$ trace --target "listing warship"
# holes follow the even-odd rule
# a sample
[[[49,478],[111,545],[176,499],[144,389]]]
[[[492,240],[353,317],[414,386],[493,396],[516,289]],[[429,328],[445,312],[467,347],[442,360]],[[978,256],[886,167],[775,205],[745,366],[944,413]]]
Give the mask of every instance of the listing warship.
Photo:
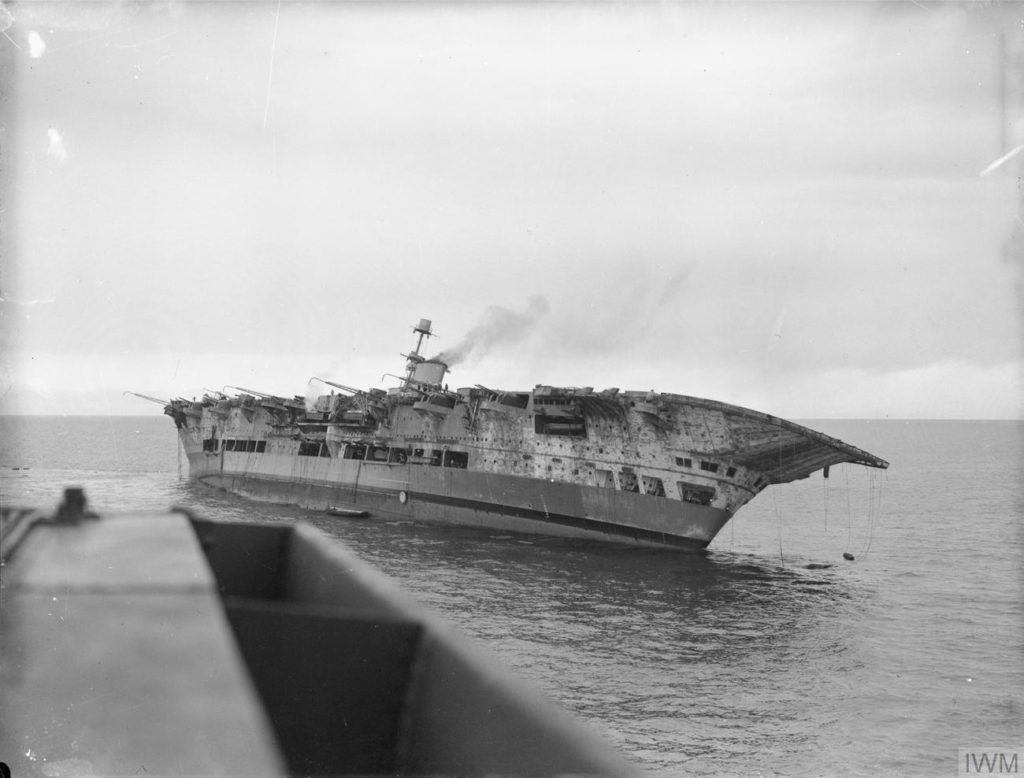
[[[323,379],[313,379],[331,389],[311,401],[302,396],[286,398],[234,386],[237,394],[208,393],[199,400],[173,399],[163,408],[176,425],[192,479],[254,499],[289,504],[343,515],[417,520],[484,527],[497,530],[615,541],[644,546],[701,549],[707,546],[732,516],[767,486],[798,480],[842,462],[886,469],[889,463],[849,444],[787,420],[723,402],[667,393],[538,385],[527,391],[496,390],[479,385],[450,392],[445,381],[450,366],[441,357],[425,358],[420,353],[424,339],[432,335],[431,320],[421,319],[414,329],[414,347],[407,356],[406,373],[394,388],[361,390]]]

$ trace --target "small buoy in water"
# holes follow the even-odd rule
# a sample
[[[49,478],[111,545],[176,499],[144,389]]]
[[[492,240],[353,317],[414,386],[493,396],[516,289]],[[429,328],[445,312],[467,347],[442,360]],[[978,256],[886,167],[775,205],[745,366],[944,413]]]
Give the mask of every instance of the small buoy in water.
[[[855,559],[854,555],[848,552],[844,552],[843,557],[845,560],[852,561]]]

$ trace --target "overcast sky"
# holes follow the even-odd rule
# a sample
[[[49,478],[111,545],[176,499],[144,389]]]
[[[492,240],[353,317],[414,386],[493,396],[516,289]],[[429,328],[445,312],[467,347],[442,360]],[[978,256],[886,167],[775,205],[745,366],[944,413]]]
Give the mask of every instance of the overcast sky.
[[[0,6],[2,90],[2,413],[160,413],[123,390],[187,398],[229,384],[280,394],[303,394],[311,374],[362,387],[392,385],[420,317],[435,321],[431,352],[452,348],[481,323],[503,324],[503,337],[478,345],[455,367],[449,383],[523,389],[538,383],[656,390],[710,397],[789,417],[1021,418],[1023,252],[1018,182],[1024,155],[993,164],[1022,143],[1022,5],[905,3],[397,4],[253,3],[31,3]]]

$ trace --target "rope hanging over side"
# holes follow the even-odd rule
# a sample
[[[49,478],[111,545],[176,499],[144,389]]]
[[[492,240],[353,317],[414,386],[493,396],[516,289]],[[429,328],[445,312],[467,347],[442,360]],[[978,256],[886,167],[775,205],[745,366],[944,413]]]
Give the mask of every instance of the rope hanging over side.
[[[776,516],[778,531],[780,558],[780,562],[784,563],[782,536],[782,524],[781,515],[778,508],[777,500],[774,490],[772,496],[774,511]]]
[[[849,552],[851,541],[852,543],[852,514],[851,495],[849,481],[849,473],[847,468],[844,468],[844,474],[848,520],[848,534],[845,552]]]
[[[824,525],[826,536],[828,532],[828,521],[829,499],[830,492],[829,491],[829,480],[827,476],[828,468],[826,468],[826,477],[822,478],[823,488],[823,503]]]
[[[784,564],[783,548],[782,541],[782,525],[781,516],[778,509],[776,494],[773,489],[772,495],[774,510],[776,515],[778,531],[780,558],[780,562]],[[779,467],[779,471],[781,474],[783,467],[782,431],[780,429],[777,439],[777,444]]]
[[[876,525],[881,515],[881,505],[883,488],[887,479],[887,474],[883,472],[877,484],[875,480],[876,476],[874,473],[869,473],[869,514],[868,533],[865,541],[865,545],[862,553],[866,555],[870,549],[873,540],[873,536]]]

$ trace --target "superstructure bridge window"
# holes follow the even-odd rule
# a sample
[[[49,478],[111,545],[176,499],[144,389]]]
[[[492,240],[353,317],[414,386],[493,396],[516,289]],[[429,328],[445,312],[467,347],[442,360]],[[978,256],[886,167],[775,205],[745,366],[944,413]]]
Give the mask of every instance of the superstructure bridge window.
[[[408,456],[406,448],[396,447],[389,448],[388,457],[388,463],[405,464],[407,461]]]
[[[692,459],[688,458],[679,457],[675,457],[675,461],[676,465],[681,467],[692,468]]]
[[[213,438],[208,439],[203,439],[203,452],[216,452],[218,445],[218,440]]]
[[[700,464],[701,471],[702,470],[714,473],[718,472],[719,468],[719,464],[718,463],[702,460]]]
[[[468,452],[452,451],[445,451],[443,458],[443,466],[461,469],[466,469],[468,466],[468,461],[469,457]]]
[[[714,498],[715,494],[715,489],[708,487],[687,483],[680,480],[677,484],[679,491],[681,500],[685,502],[701,505],[710,505]]]

